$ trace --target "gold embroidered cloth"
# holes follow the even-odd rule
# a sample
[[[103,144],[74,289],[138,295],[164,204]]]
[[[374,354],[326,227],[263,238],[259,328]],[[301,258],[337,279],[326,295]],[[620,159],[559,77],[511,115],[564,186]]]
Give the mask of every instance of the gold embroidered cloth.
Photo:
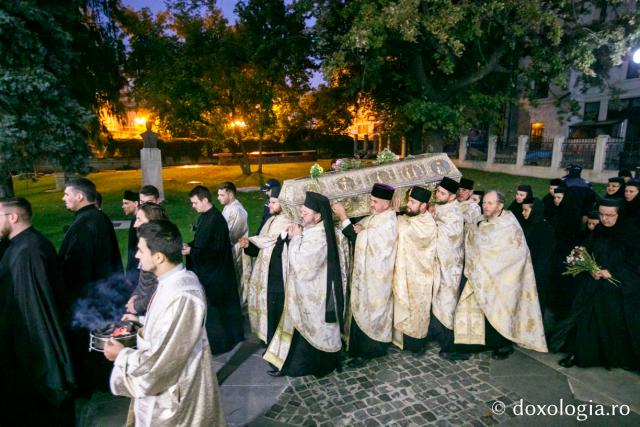
[[[394,267],[396,258],[398,227],[395,210],[388,210],[371,215],[358,222],[364,228],[358,235],[355,244],[352,273],[350,287],[350,305],[351,313],[361,330],[370,338],[382,342],[392,342],[393,311],[392,284]]]
[[[459,292],[459,288],[464,262],[464,222],[458,201],[454,201],[443,205],[436,205],[434,218],[437,226],[436,256],[438,272],[440,279],[434,283],[432,310],[434,315],[447,329],[453,329],[454,317]]]
[[[465,274],[468,279],[456,310],[454,335],[456,343],[467,344],[485,344],[484,316],[501,335],[525,348],[543,352],[547,350],[534,273],[528,247],[522,231],[515,216],[509,211],[504,210],[500,216],[481,222],[474,227],[470,227],[466,240]]]
[[[435,282],[439,277],[435,262],[436,248],[436,236],[437,230],[435,222],[431,214],[426,213],[411,217],[404,215],[398,217],[398,243],[393,283],[394,329],[393,343],[399,347],[403,348],[403,334],[416,338],[424,338],[428,331],[431,307],[432,293]]]
[[[325,322],[327,266],[327,243],[323,222],[312,226],[305,226],[303,234],[292,239],[283,252],[283,267],[285,278],[285,303],[281,320],[263,358],[281,370],[289,352],[294,331],[298,331],[310,345],[323,352],[338,352],[342,347],[339,324]],[[340,240],[339,245],[347,244],[346,240]],[[341,255],[341,270],[345,269]]]
[[[244,266],[243,281],[243,287],[247,295],[248,309],[250,324],[252,332],[261,340],[266,343],[268,326],[267,321],[267,285],[270,259],[275,245],[279,235],[287,228],[290,223],[289,219],[283,215],[272,215],[265,223],[259,235],[250,237],[250,242],[260,249],[257,257],[253,258],[243,253]]]

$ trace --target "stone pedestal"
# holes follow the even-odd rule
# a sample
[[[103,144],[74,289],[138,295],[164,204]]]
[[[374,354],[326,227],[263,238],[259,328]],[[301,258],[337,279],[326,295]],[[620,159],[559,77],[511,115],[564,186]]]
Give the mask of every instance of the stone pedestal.
[[[147,185],[154,185],[159,190],[160,196],[160,201],[164,200],[163,182],[162,175],[162,167],[161,150],[157,148],[144,148],[140,150],[141,159],[142,181],[142,186]]]

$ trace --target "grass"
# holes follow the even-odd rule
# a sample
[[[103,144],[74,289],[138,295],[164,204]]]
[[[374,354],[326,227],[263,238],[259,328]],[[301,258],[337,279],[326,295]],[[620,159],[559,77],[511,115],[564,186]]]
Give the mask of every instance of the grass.
[[[193,236],[190,225],[195,222],[197,215],[191,208],[187,196],[189,190],[200,183],[213,189],[222,181],[232,181],[239,187],[258,186],[267,179],[274,178],[281,180],[307,176],[312,163],[264,164],[262,177],[256,174],[248,177],[242,175],[237,165],[221,166],[171,167],[163,169],[165,197],[165,206],[170,217],[179,226],[185,241],[191,240]],[[63,238],[63,227],[72,221],[73,215],[65,209],[61,199],[63,193],[55,191],[54,176],[44,176],[36,182],[28,180],[15,180],[14,185],[16,194],[30,200],[34,210],[34,226],[42,232],[59,248]],[[121,208],[121,200],[124,190],[140,188],[141,182],[141,174],[139,170],[131,171],[105,171],[91,174],[87,177],[94,182],[103,196],[103,210],[113,221],[126,219]],[[476,188],[480,190],[496,189],[504,191],[508,201],[512,200],[517,185],[526,183],[532,186],[535,197],[543,197],[547,192],[548,180],[542,179],[462,169],[464,176],[475,181]],[[262,213],[263,197],[260,192],[238,193],[239,199],[248,211],[250,232],[254,233],[259,224]],[[122,255],[126,260],[127,230],[116,230]],[[604,185],[594,185],[594,190],[600,194],[604,191]],[[329,160],[319,162],[326,170],[329,166]]]

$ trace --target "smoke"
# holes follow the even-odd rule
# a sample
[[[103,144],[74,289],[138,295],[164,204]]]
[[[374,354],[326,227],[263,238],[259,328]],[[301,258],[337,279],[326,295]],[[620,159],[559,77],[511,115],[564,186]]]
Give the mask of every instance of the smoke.
[[[122,274],[116,274],[105,280],[100,282],[92,286],[86,297],[78,299],[74,304],[72,308],[72,320],[71,324],[72,328],[94,329],[103,326],[107,323],[120,320],[125,311],[125,305],[131,294],[132,290],[130,284]]]

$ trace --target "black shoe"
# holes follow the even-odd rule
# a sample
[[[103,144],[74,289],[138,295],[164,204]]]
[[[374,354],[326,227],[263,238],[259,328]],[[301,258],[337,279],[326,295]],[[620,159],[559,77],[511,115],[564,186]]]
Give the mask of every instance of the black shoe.
[[[367,360],[359,357],[355,357],[348,362],[347,365],[350,368],[358,368],[364,366],[367,362]]]
[[[272,377],[282,377],[286,375],[281,371],[275,370],[271,370],[273,371],[267,371],[267,374]]]
[[[576,362],[575,359],[575,355],[572,354],[568,356],[560,360],[559,360],[558,364],[563,367],[568,368],[575,366]]]
[[[440,351],[439,354],[440,357],[446,360],[453,361],[462,361],[467,360],[471,357],[468,353],[456,352],[450,352]]]
[[[514,348],[511,346],[503,348],[494,350],[491,355],[492,359],[497,360],[504,360],[508,358],[514,352]]]

